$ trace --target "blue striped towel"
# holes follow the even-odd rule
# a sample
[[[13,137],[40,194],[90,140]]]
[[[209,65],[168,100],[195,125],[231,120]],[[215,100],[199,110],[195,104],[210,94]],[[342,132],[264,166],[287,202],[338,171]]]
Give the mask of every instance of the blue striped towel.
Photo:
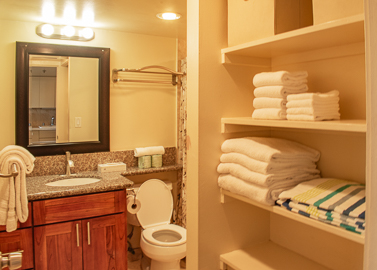
[[[320,178],[301,183],[289,190],[285,191],[280,194],[278,203],[291,211],[328,223],[345,228],[352,231],[363,233],[365,228],[365,210],[366,206],[365,199],[365,185],[360,183],[340,179],[330,178]]]
[[[288,210],[307,217],[329,224],[360,234],[364,234],[365,230],[365,220],[351,217],[339,214],[332,211],[328,211],[322,210],[316,207],[302,203],[295,203],[289,200],[284,201],[280,200],[277,200],[277,203]]]

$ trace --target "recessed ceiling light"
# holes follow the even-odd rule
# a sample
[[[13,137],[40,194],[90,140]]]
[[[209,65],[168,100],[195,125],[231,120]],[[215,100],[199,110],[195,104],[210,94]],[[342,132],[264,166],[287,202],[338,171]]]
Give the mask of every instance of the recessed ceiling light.
[[[159,18],[165,20],[176,20],[180,18],[181,16],[181,15],[177,13],[167,12],[165,13],[160,13],[156,15]]]

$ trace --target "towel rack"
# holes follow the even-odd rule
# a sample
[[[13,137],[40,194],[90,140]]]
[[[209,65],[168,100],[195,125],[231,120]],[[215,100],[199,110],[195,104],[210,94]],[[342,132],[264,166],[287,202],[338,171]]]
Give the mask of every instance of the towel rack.
[[[0,178],[4,178],[15,177],[19,174],[17,170],[16,164],[13,164],[12,169],[13,169],[11,174],[5,175],[7,174],[0,174]]]
[[[127,68],[115,69],[112,70],[112,80],[114,83],[119,82],[132,82],[151,83],[168,84],[177,85],[177,76],[185,75],[185,73],[183,72],[177,72],[166,67],[162,66],[153,65],[137,69],[131,69]],[[118,76],[118,72],[132,72],[143,73],[158,74],[169,75],[173,76],[171,81],[166,81],[146,80],[124,79],[119,79]],[[150,71],[145,71],[148,69],[161,69],[166,71],[168,72]]]

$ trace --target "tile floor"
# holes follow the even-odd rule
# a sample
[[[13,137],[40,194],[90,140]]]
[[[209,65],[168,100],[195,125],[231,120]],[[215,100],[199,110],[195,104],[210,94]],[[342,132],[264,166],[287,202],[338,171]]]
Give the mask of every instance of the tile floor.
[[[140,265],[142,260],[138,259],[141,255],[142,254],[136,254],[134,255],[129,252],[128,253],[128,270],[142,270]],[[185,270],[185,263],[183,260],[181,263],[181,270]]]

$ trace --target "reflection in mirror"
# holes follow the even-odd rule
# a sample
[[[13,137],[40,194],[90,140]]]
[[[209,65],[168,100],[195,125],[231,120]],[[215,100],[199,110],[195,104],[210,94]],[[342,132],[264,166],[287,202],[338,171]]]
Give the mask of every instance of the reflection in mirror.
[[[40,55],[29,55],[29,145],[60,143],[94,141],[98,141],[98,59],[94,58]]]
[[[16,144],[26,147],[34,155],[64,154],[66,150],[75,153],[80,153],[104,151],[109,151],[109,56],[110,50],[106,48],[87,47],[17,42],[17,70],[16,83],[17,87],[16,104]]]

